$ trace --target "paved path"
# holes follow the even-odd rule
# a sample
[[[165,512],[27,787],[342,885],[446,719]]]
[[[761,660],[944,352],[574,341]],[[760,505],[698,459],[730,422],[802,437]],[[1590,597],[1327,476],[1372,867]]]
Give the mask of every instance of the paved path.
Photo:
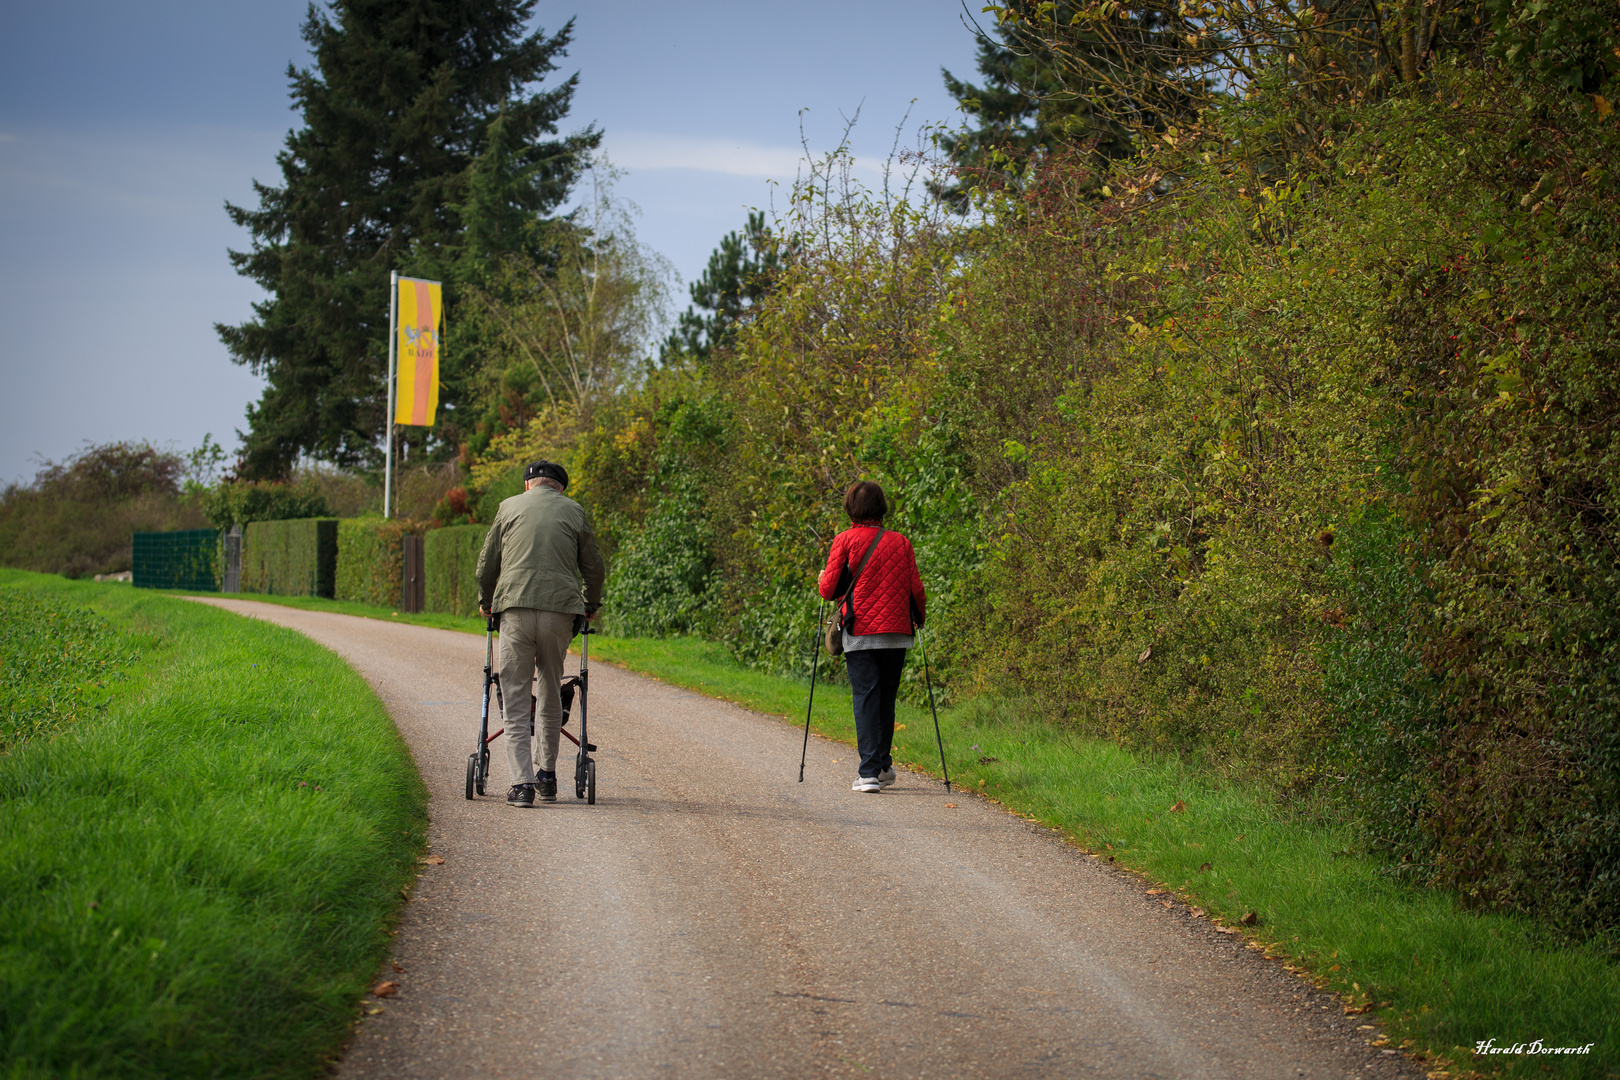
[[[242,601],[211,602],[299,630],[348,659],[387,703],[431,790],[431,849],[445,864],[425,867],[396,937],[400,990],[352,1039],[338,1075],[351,1078],[640,1078],[1371,1077],[1422,1076],[1404,1059],[1372,1049],[1339,1005],[1176,906],[1168,910],[1136,883],[1014,815],[908,772],[883,795],[852,794],[853,750],[813,739],[805,783],[796,783],[800,735],[793,726],[602,664],[593,666],[592,736],[600,744],[598,805],[575,801],[566,777],[560,802],[523,812],[505,806],[505,758],[497,741],[488,799],[464,800],[464,767],[476,729],[484,641],[482,637]]]

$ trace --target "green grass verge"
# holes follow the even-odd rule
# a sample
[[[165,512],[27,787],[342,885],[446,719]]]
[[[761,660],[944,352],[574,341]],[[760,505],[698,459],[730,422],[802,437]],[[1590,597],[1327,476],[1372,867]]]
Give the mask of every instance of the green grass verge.
[[[387,952],[390,929],[424,843],[426,792],[381,702],[347,664],[297,633],[157,593],[0,569],[0,590],[92,611],[122,636],[117,654],[138,656],[107,689],[106,708],[79,712],[52,738],[26,738],[0,758],[0,1077],[303,1077],[319,1075],[357,1019],[361,996]]]
[[[1073,736],[983,700],[940,712],[941,732],[953,784],[1061,832],[1086,850],[1171,890],[1308,980],[1341,994],[1348,1007],[1376,1006],[1367,1015],[1390,1041],[1428,1060],[1430,1070],[1519,1076],[1614,1077],[1620,1060],[1620,970],[1592,950],[1539,945],[1535,927],[1522,919],[1460,911],[1451,895],[1404,886],[1390,879],[1387,863],[1359,851],[1354,830],[1290,812],[1258,789],[1206,780],[1177,761],[1135,756],[1110,743]],[[747,670],[731,660],[723,646],[695,639],[619,639],[593,635],[593,657],[803,724],[807,684]],[[941,764],[929,711],[901,704],[897,710],[896,759],[938,776]],[[811,726],[823,736],[854,743],[848,684],[818,687]],[[1550,1047],[1592,1046],[1588,1055],[1476,1057],[1474,1044],[1490,1038],[1499,1046],[1540,1041]],[[760,764],[794,776],[797,761]],[[1259,919],[1252,929],[1239,922],[1250,911]]]

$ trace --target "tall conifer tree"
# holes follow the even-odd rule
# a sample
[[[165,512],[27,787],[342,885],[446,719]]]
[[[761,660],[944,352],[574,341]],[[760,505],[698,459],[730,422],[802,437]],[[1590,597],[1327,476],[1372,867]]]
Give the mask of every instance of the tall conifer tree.
[[[996,169],[996,151],[1008,156],[1007,177],[1059,146],[1085,148],[1098,168],[1134,153],[1134,132],[1159,129],[1193,107],[1189,91],[1198,78],[1178,73],[1176,39],[1164,32],[1168,19],[1150,4],[1116,4],[1105,18],[1110,32],[1107,40],[1094,36],[1087,26],[1070,25],[1077,7],[1070,3],[1047,4],[1033,0],[1007,0],[994,34],[979,34],[977,66],[983,85],[968,83],[942,68],[944,84],[967,118],[968,127],[940,140],[953,163],[971,174],[949,185],[936,186],[933,193],[959,211],[965,210],[978,173]],[[1090,80],[1063,61],[1062,52],[1078,53],[1101,65],[1154,75],[1144,94],[1138,73],[1136,85],[1105,84]]]
[[[523,34],[536,0],[335,0],[323,10],[312,4],[302,31],[316,61],[308,70],[289,66],[291,97],[303,120],[278,157],[283,182],[278,188],[255,182],[258,209],[226,205],[231,219],[251,230],[252,250],[229,253],[235,268],[271,293],[243,325],[215,327],[235,360],[268,379],[261,401],[249,408],[242,469],[250,477],[282,476],[302,454],[350,467],[378,463],[385,422],[389,270],[446,279],[448,308],[454,312],[458,282],[468,279],[488,256],[532,249],[540,243],[538,223],[566,199],[587,154],[601,139],[593,129],[558,138],[558,125],[568,112],[578,75],[542,92],[535,87],[566,53],[573,22],[554,35]],[[475,359],[446,351],[438,435],[454,441],[457,410],[464,409]]]
[[[740,322],[769,295],[776,278],[796,254],[796,244],[782,241],[766,225],[763,212],[751,211],[743,231],[729,232],[712,254],[703,275],[689,287],[692,304],[680,317],[661,349],[663,363],[676,363],[687,357],[700,361],[707,361],[714,351],[728,347]]]

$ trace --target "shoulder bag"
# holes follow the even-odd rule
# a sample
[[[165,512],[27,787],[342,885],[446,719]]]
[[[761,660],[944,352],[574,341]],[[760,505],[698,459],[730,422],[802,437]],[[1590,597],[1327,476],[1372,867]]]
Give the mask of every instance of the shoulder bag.
[[[874,553],[885,531],[882,527],[878,527],[876,535],[856,568],[847,588],[838,598],[838,606],[825,631],[825,646],[828,653],[834,656],[844,654],[843,628],[846,623],[853,627],[855,619],[853,600],[856,582]]]

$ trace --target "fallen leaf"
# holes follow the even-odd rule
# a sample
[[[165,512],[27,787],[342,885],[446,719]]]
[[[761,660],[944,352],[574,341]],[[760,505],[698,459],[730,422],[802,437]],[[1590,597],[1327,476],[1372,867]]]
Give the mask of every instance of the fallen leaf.
[[[1172,813],[1185,811],[1187,807],[1184,801],[1178,800],[1170,809]]]
[[[989,756],[982,756],[978,759],[981,765],[987,765],[996,763],[999,759]]]
[[[1239,841],[1240,842],[1244,840],[1245,836],[1241,834],[1235,837],[1235,841]]]
[[[436,855],[429,855],[420,861],[425,865],[442,865],[446,862],[443,858]]]
[[[903,723],[899,723],[895,725],[895,731],[903,731],[907,729],[907,725]]]
[[[1160,889],[1150,889],[1146,891],[1146,895],[1160,895],[1165,891]]]
[[[1259,918],[1258,913],[1252,910],[1244,913],[1240,920],[1244,926],[1253,926],[1259,924]]]
[[[1169,900],[1162,900],[1158,902],[1162,908],[1169,910],[1173,908],[1173,902]]]
[[[957,808],[957,804],[953,803],[945,804],[945,808]]]
[[[372,988],[373,995],[379,998],[385,998],[394,995],[399,990],[399,983],[396,981],[381,981]]]
[[[1235,928],[1222,926],[1218,926],[1214,928],[1223,934],[1234,935],[1240,932]]]
[[[377,1015],[384,1011],[383,1007],[379,1006],[376,1006],[365,1009],[366,1015]]]
[[[403,973],[405,969],[404,970],[403,966],[397,963],[393,963],[391,966],[396,973]]]
[[[1145,663],[1152,655],[1152,647],[1148,646],[1138,657],[1136,661],[1140,664]]]
[[[1212,864],[1206,861],[1199,867],[1197,872],[1201,874],[1211,869]]]
[[[1195,907],[1191,909],[1191,915],[1195,918],[1201,918],[1205,917],[1205,911],[1201,908]]]

